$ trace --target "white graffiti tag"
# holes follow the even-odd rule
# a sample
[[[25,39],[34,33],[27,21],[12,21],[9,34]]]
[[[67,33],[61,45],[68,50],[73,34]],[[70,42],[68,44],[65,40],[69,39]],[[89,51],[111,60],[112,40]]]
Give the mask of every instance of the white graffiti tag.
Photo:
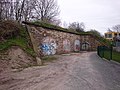
[[[49,41],[47,37],[43,43],[42,42],[41,48],[44,55],[54,55],[56,52],[57,46],[54,39],[49,38]]]

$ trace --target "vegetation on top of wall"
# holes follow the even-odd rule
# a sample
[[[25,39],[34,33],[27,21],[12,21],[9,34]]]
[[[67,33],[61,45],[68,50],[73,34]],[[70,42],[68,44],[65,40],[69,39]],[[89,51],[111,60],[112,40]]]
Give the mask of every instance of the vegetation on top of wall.
[[[7,31],[11,31],[11,32],[14,31],[15,31],[14,29],[18,28],[18,30],[17,31],[20,32],[15,35],[14,34],[10,37],[9,38],[3,37],[2,36],[3,40],[1,40],[0,45],[0,52],[2,52],[8,49],[12,46],[18,46],[28,53],[29,54],[34,57],[35,55],[34,49],[33,51],[31,44],[30,46],[30,39],[28,34],[25,28],[26,27],[24,27],[20,25],[16,27],[15,25],[15,27],[11,26],[8,26],[12,24],[5,24],[5,26],[2,26],[1,29],[4,33],[4,35],[9,35],[7,36],[11,35],[11,33],[10,34],[7,32],[5,34],[4,29]],[[10,28],[5,28],[5,27],[9,27]],[[7,30],[8,29],[10,30]]]
[[[43,22],[37,21],[31,23],[34,24],[39,25],[46,28],[47,28],[59,30],[68,30],[64,28],[62,28],[62,27],[51,24]]]
[[[62,28],[62,27],[54,25],[48,23],[37,21],[34,22],[22,22],[25,24],[32,25],[45,28],[55,30],[69,33],[81,35],[82,33],[82,35],[86,35],[87,33],[87,35],[91,33],[85,32],[78,32],[71,29]]]
[[[110,42],[103,37],[101,37],[89,32],[76,32],[75,30],[63,28],[62,27],[50,24],[38,21],[34,21],[36,22],[23,22],[24,24],[38,26],[36,27],[41,27],[53,30],[62,31],[60,32],[65,32],[73,34],[82,35],[90,35],[97,39],[99,41],[104,45],[105,45],[109,46],[110,44]]]
[[[99,41],[103,44],[101,45],[110,46],[111,42],[103,37],[102,36],[98,36],[94,34],[91,35],[93,36]]]
[[[109,46],[111,42],[103,37],[101,34],[101,33],[94,29],[89,30],[91,31],[86,31],[92,34],[92,36],[93,36],[97,37],[95,38],[99,40],[97,41],[100,41],[103,45],[108,46]]]

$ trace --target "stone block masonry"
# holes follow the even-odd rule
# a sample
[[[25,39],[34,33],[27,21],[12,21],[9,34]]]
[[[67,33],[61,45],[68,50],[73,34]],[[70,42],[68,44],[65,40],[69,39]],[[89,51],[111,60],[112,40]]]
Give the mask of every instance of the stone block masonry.
[[[97,39],[90,34],[79,34],[62,31],[52,29],[44,28],[40,26],[30,25],[27,24],[28,30],[31,38],[32,44],[33,42],[33,47],[35,51],[38,55],[39,56],[52,55],[56,54],[60,54],[74,52],[79,52],[84,50],[85,51],[91,51],[96,50],[98,45],[100,45],[100,42],[96,40]]]

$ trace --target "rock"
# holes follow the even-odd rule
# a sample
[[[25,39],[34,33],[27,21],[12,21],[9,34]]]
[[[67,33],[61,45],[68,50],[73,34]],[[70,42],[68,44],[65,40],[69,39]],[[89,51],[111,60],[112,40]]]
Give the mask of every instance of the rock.
[[[42,65],[42,60],[38,57],[36,57],[36,60],[38,65]]]

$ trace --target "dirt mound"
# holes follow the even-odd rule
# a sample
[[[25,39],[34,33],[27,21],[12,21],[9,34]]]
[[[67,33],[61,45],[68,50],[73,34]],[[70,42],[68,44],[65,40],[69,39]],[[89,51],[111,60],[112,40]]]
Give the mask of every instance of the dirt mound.
[[[34,58],[30,56],[26,53],[20,48],[18,46],[14,46],[10,48],[10,49],[5,52],[0,54],[0,72],[13,69],[25,68],[33,65],[36,65],[36,62]]]

